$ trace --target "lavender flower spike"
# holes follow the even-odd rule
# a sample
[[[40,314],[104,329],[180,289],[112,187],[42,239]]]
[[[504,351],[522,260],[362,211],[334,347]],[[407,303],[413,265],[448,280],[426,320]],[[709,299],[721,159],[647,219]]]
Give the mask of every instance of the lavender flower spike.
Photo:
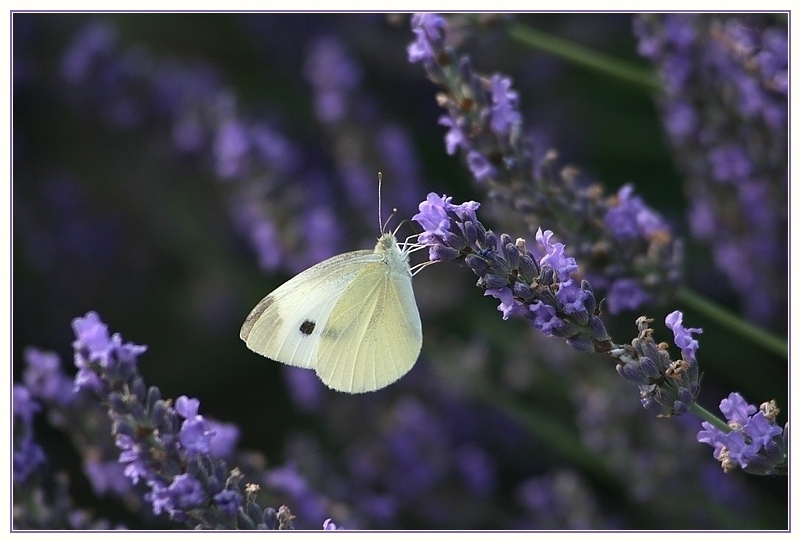
[[[747,403],[739,394],[734,392],[720,402],[720,409],[728,421],[731,431],[725,432],[707,422],[702,423],[704,430],[697,433],[697,441],[714,446],[714,457],[720,461],[723,471],[727,473],[738,467],[751,474],[767,475],[786,474],[788,467],[788,423],[784,429],[775,424],[778,411],[774,401],[764,403],[758,408]]]
[[[506,233],[499,237],[481,224],[476,215],[479,203],[472,201],[457,205],[452,203],[452,198],[431,193],[419,206],[420,212],[413,217],[425,230],[419,237],[420,242],[429,246],[429,260],[434,261],[456,261],[466,264],[479,278],[478,285],[485,289],[485,295],[490,295],[500,300],[499,308],[505,319],[515,315],[530,319],[533,326],[546,334],[563,338],[574,348],[584,351],[605,352],[610,349],[609,338],[602,323],[595,313],[596,302],[589,282],[573,280],[570,275],[578,269],[574,258],[566,256],[564,244],[552,242],[553,232],[539,230],[536,235],[538,257],[528,249],[523,239],[512,240]]]
[[[408,48],[410,62],[422,62],[428,78],[438,86],[436,101],[447,113],[438,120],[447,130],[444,139],[447,154],[459,153],[479,188],[486,191],[496,205],[490,208],[514,210],[502,217],[551,231],[572,249],[574,258],[581,264],[583,278],[589,277],[606,294],[608,310],[613,313],[672,297],[681,276],[681,245],[673,236],[666,222],[633,193],[633,186],[626,186],[615,196],[604,197],[602,185],[581,183],[567,167],[557,176],[553,174],[556,152],[550,152],[537,164],[535,157],[543,155],[526,134],[520,107],[520,94],[512,88],[512,78],[498,73],[487,75],[474,71],[469,57],[448,45],[448,17],[431,14],[418,14],[411,17],[411,27],[417,39]],[[540,307],[542,329],[565,332],[548,308]],[[517,310],[503,302],[505,316]],[[583,295],[576,292],[564,292],[561,296]],[[502,294],[491,287],[491,295]]]
[[[243,495],[239,486],[243,476],[238,469],[227,470],[225,461],[215,459],[210,453],[216,432],[205,418],[199,414],[199,401],[182,396],[177,399],[173,408],[170,401],[162,400],[159,388],[147,388],[137,370],[137,356],[145,351],[146,347],[123,342],[119,334],[111,335],[96,313],[90,312],[84,317],[74,319],[75,341],[76,388],[91,390],[108,408],[113,423],[112,434],[120,451],[119,463],[124,464],[124,474],[135,483],[143,480],[151,490],[143,497],[151,504],[155,514],[167,513],[173,520],[184,523],[193,528],[218,529],[292,529],[292,516],[288,509],[261,508],[255,502],[256,491],[252,490]]]

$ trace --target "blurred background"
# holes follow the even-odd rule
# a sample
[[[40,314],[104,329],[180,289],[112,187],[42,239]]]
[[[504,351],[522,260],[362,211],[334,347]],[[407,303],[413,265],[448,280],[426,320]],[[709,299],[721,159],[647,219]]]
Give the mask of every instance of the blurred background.
[[[160,387],[165,397],[198,397],[203,415],[238,426],[240,449],[261,453],[273,475],[261,483],[266,506],[290,505],[299,528],[319,528],[326,517],[350,529],[786,529],[788,478],[759,478],[736,471],[724,476],[709,447],[694,440],[701,422],[691,416],[657,419],[641,407],[636,387],[620,378],[606,357],[575,352],[558,339],[542,337],[524,321],[502,320],[494,299],[483,297],[470,270],[447,264],[428,267],[413,280],[424,329],[423,353],[413,370],[396,384],[364,396],[351,396],[327,390],[310,371],[290,369],[251,353],[237,336],[245,316],[263,296],[305,267],[341,252],[373,247],[378,234],[377,171],[383,172],[383,217],[397,207],[396,223],[412,216],[429,191],[453,195],[456,202],[486,198],[458,157],[446,154],[435,90],[419,64],[409,64],[406,48],[414,39],[407,14],[28,14],[13,14],[13,379],[21,380],[25,346],[55,351],[71,372],[72,319],[93,310],[127,341],[149,346],[138,365],[147,384]],[[533,14],[451,19],[455,45],[472,59],[473,69],[488,76],[499,71],[513,80],[527,132],[539,149],[557,148],[560,164],[575,164],[612,194],[627,182],[685,238],[685,285],[785,338],[786,298],[768,302],[759,317],[745,311],[746,300],[715,267],[711,247],[690,234],[686,185],[660,118],[654,91],[576,65],[508,37],[505,22],[515,21],[650,70],[654,67],[638,54],[631,14]],[[655,318],[656,340],[672,343],[663,316],[679,308],[688,327],[701,327],[699,363],[705,374],[699,402],[716,414],[720,400],[736,390],[754,405],[774,398],[788,418],[787,362],[677,302],[603,318],[615,342],[630,342],[640,313]],[[35,432],[48,458],[47,470],[68,472],[74,503],[133,528],[176,528],[163,518],[149,518],[122,500],[93,491],[68,436],[38,417]],[[512,236],[534,237],[530,231],[507,231]]]

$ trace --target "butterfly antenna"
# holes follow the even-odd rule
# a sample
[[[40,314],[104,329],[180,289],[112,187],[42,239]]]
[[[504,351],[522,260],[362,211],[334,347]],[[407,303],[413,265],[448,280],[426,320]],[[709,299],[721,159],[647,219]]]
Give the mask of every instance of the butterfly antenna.
[[[384,230],[384,224],[382,220],[382,215],[381,211],[382,207],[381,193],[382,183],[382,172],[378,171],[378,209],[379,227],[382,234]]]

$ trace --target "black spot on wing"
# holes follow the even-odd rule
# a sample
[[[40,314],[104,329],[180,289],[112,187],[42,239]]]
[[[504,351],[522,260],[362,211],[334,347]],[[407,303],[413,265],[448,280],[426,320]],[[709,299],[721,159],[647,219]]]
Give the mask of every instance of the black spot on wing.
[[[304,320],[300,326],[299,330],[303,335],[308,336],[312,334],[316,326],[315,322],[308,320]]]

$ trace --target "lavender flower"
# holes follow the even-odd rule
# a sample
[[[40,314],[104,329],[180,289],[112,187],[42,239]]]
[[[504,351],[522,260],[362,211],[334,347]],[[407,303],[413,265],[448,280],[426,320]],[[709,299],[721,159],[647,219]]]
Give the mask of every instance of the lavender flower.
[[[447,43],[448,22],[444,17],[431,14],[413,15],[410,23],[417,40],[408,47],[410,62],[423,62],[428,77],[442,89],[436,100],[448,113],[438,121],[448,129],[445,138],[446,152],[453,155],[458,149],[478,185],[487,192],[493,205],[489,208],[499,220],[520,216],[526,225],[537,224],[555,233],[572,247],[586,277],[596,277],[597,286],[608,292],[611,313],[670,298],[680,278],[681,245],[673,236],[665,221],[639,198],[632,196],[633,186],[625,186],[616,197],[603,198],[601,185],[579,182],[571,170],[566,168],[559,179],[550,174],[555,154],[550,152],[542,163],[534,163],[533,157],[542,155],[533,151],[530,138],[525,135],[518,91],[512,90],[511,79],[498,73],[486,78],[474,72],[468,56],[459,54]],[[637,295],[627,297],[619,290],[635,290]],[[548,309],[543,309],[542,317],[549,321]],[[511,207],[516,213],[504,212]]]
[[[641,402],[644,407],[655,412],[660,416],[684,415],[695,401],[699,392],[699,368],[695,355],[698,344],[690,335],[701,330],[693,328],[686,329],[681,325],[682,317],[681,312],[675,311],[666,317],[667,326],[672,329],[675,336],[675,344],[681,348],[683,359],[672,361],[664,343],[656,344],[652,337],[653,331],[649,326],[651,319],[640,317],[637,321],[639,336],[631,341],[630,345],[615,348],[609,353],[618,360],[617,371],[623,377],[639,385]]]
[[[502,301],[498,308],[506,319],[512,316],[522,316],[531,320],[534,327],[546,334],[565,338],[567,343],[578,350],[604,352],[610,349],[609,338],[602,323],[595,313],[596,303],[591,287],[587,281],[577,282],[570,277],[578,268],[574,258],[566,256],[563,243],[552,242],[553,232],[539,230],[536,235],[538,258],[531,252],[522,238],[515,242],[505,233],[499,238],[477,220],[476,213],[479,203],[472,201],[457,205],[451,202],[452,198],[431,193],[419,206],[420,212],[412,218],[426,230],[419,237],[419,242],[429,246],[430,261],[457,261],[465,263],[479,278],[478,285],[486,290],[484,295],[490,295]]]
[[[23,484],[29,476],[45,463],[46,459],[43,449],[35,442],[32,423],[35,413],[41,410],[41,406],[33,400],[29,391],[25,386],[15,384],[13,388],[13,417],[14,421],[13,442],[13,466],[14,484]]]
[[[639,39],[639,53],[652,61],[664,83],[664,92],[656,97],[677,168],[685,178],[687,199],[691,202],[689,220],[693,235],[711,245],[715,265],[739,296],[749,317],[761,322],[783,318],[785,312],[787,265],[785,246],[787,226],[788,139],[787,135],[788,109],[785,82],[788,66],[788,36],[786,26],[770,15],[748,14],[645,14],[634,17],[634,31]]]
[[[535,257],[522,238],[513,243],[507,233],[498,238],[491,230],[487,230],[476,218],[477,202],[454,205],[451,198],[431,193],[420,205],[420,212],[413,218],[426,230],[418,237],[421,243],[429,245],[430,261],[450,260],[464,263],[479,276],[478,284],[486,293],[502,301],[497,309],[503,313],[503,320],[516,315],[530,319],[534,327],[547,335],[561,337],[575,349],[588,352],[607,353],[620,361],[616,369],[625,378],[639,384],[643,406],[664,416],[684,414],[695,400],[699,390],[699,370],[695,355],[698,344],[690,335],[702,330],[682,327],[682,315],[677,310],[667,317],[667,324],[675,333],[675,342],[681,349],[684,360],[671,361],[667,352],[653,342],[647,319],[643,317],[636,320],[641,334],[628,345],[621,346],[613,344],[596,312],[597,306],[591,286],[585,279],[579,284],[570,276],[579,270],[574,258],[566,256],[563,243],[552,242],[553,232],[538,230],[536,237],[540,257]]]
[[[254,501],[257,491],[250,491],[245,498],[238,487],[242,476],[238,469],[227,472],[225,461],[213,459],[209,453],[215,432],[208,421],[198,414],[200,401],[180,396],[173,407],[162,399],[157,387],[146,388],[136,368],[137,358],[147,347],[122,342],[120,334],[109,335],[107,328],[96,313],[90,312],[84,317],[73,320],[75,335],[75,363],[79,370],[76,380],[76,386],[93,392],[109,405],[109,414],[113,421],[112,434],[120,451],[119,461],[124,467],[124,474],[134,482],[145,481],[150,490],[143,498],[151,503],[156,516],[166,511],[170,518],[193,527],[214,528],[270,528],[276,524],[274,508],[261,509]],[[279,528],[291,528],[290,512],[278,512]],[[234,514],[234,503],[246,503]]]
[[[751,474],[770,475],[785,473],[788,467],[788,423],[785,430],[775,424],[778,411],[774,401],[764,403],[758,408],[749,404],[738,393],[734,392],[720,402],[720,410],[725,416],[731,431],[724,431],[707,422],[702,423],[704,430],[697,433],[697,441],[709,444],[714,448],[714,456],[721,464],[723,471],[727,473],[738,467]]]

